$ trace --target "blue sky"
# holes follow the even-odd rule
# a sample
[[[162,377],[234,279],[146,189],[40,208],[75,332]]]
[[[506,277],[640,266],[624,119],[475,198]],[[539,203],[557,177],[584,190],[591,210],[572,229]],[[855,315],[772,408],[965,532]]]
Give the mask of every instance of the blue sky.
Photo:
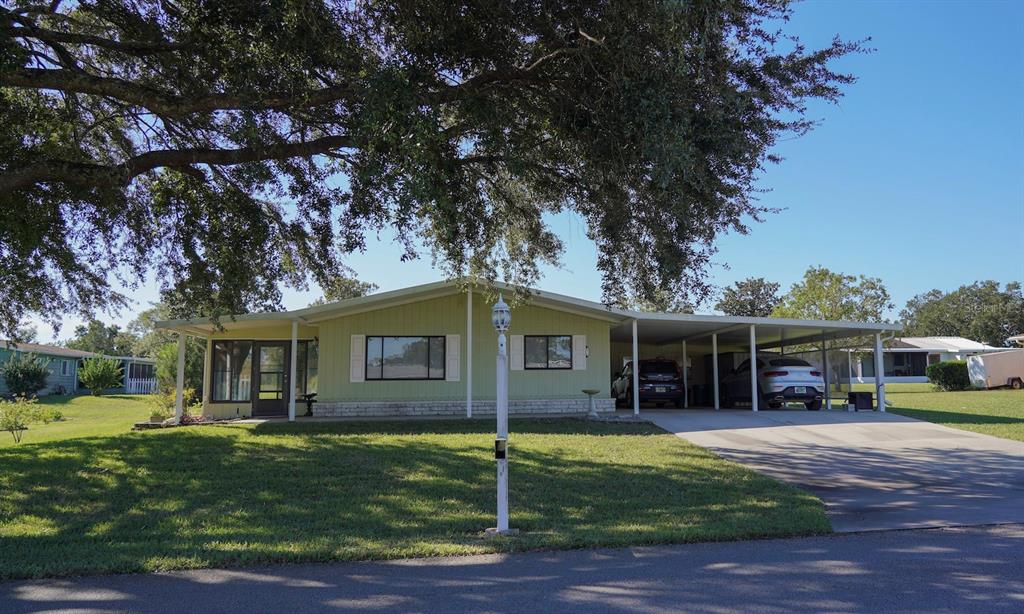
[[[831,2],[813,0],[796,5],[789,29],[812,47],[826,46],[836,33],[847,39],[872,38],[873,53],[843,58],[835,67],[859,76],[838,106],[817,103],[809,112],[824,123],[807,136],[781,143],[777,150],[786,161],[768,167],[761,181],[763,205],[785,209],[752,226],[750,234],[721,236],[711,281],[722,286],[750,276],[764,277],[790,287],[810,265],[823,265],[836,271],[882,278],[899,310],[910,296],[935,288],[949,290],[978,279],[1024,280],[1024,55],[1024,2]],[[569,214],[551,220],[567,247],[562,269],[545,269],[539,288],[596,300],[600,299],[600,277],[595,268],[596,252],[581,221]],[[441,279],[426,253],[419,262],[399,263],[400,249],[386,237],[349,261],[361,278],[388,290]],[[132,294],[140,303],[114,320],[126,322],[158,296],[153,283]],[[307,293],[285,291],[285,308],[304,307],[320,293],[315,289]],[[42,340],[54,339],[49,327],[37,323]],[[68,318],[60,335],[67,338],[77,321]]]

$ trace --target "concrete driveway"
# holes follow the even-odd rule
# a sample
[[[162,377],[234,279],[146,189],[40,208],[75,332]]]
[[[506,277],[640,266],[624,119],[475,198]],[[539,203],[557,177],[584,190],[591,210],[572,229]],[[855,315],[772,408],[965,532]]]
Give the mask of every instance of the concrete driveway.
[[[824,500],[834,529],[841,532],[1024,522],[1024,442],[1016,442],[941,426],[893,414],[835,411],[723,411],[680,410],[645,412],[647,418],[660,427],[722,456],[812,492]]]

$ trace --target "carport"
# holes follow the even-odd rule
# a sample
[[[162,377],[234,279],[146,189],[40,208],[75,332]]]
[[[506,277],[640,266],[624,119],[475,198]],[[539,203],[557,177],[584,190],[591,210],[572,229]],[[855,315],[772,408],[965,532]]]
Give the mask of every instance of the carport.
[[[835,374],[830,371],[829,352],[844,347],[864,346],[865,338],[873,337],[876,380],[876,410],[885,412],[885,387],[882,348],[883,334],[900,330],[899,324],[680,314],[631,312],[634,317],[615,326],[611,329],[612,373],[617,372],[627,359],[637,364],[639,360],[658,357],[677,358],[683,367],[683,386],[688,390],[684,407],[699,406],[717,410],[722,408],[721,375],[746,358],[755,364],[757,352],[767,350],[781,354],[814,352],[830,387]],[[633,413],[640,414],[639,369],[632,369]],[[756,369],[750,369],[751,411],[759,411]],[[831,409],[831,390],[825,394],[825,409]],[[690,394],[691,390],[707,391],[705,395]]]

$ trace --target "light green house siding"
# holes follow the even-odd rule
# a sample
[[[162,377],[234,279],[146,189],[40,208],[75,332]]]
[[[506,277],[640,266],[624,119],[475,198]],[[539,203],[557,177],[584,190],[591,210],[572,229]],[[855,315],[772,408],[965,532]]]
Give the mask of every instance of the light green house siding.
[[[319,323],[320,357],[318,402],[373,401],[456,401],[465,399],[467,370],[466,294],[454,294],[446,296],[348,315]],[[600,396],[608,397],[610,381],[609,323],[582,315],[528,305],[513,305],[510,335],[586,335],[589,352],[586,370],[510,371],[509,393],[510,399],[559,399],[583,397],[582,389],[591,388],[602,390]],[[459,381],[350,381],[351,335],[383,336],[460,335]],[[497,338],[491,322],[491,305],[482,294],[475,294],[473,302],[473,326],[472,375],[474,399],[493,399],[495,393]]]
[[[53,356],[37,352],[37,355],[49,360],[49,366],[50,374],[47,379],[47,387],[40,391],[40,395],[50,394],[57,391],[58,387],[68,394],[75,390],[76,376],[76,367],[77,359],[72,357]],[[8,361],[14,352],[9,349],[0,347],[0,364]],[[7,395],[9,391],[4,379],[0,376],[0,395]],[[62,375],[62,361],[67,361],[66,375]]]

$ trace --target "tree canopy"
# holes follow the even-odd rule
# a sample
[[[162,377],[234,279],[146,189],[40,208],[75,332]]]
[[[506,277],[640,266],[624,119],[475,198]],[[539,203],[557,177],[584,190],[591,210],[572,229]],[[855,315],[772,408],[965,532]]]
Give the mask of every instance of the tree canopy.
[[[321,305],[326,303],[335,302],[347,299],[360,297],[374,292],[379,288],[376,284],[359,280],[353,277],[343,275],[332,279],[323,287],[323,296],[313,301],[312,305]]]
[[[820,266],[812,266],[805,272],[803,280],[793,285],[772,313],[774,317],[805,319],[884,322],[887,311],[893,308],[888,291],[880,279],[839,273]]]
[[[135,335],[123,330],[116,324],[107,325],[100,321],[93,319],[86,324],[77,326],[74,332],[74,336],[65,343],[67,347],[79,350],[112,356],[129,356],[134,355],[134,346],[137,339]]]
[[[569,210],[583,219],[596,246],[607,301],[627,295],[650,302],[659,291],[698,299],[708,291],[705,272],[718,233],[745,230],[744,219],[760,219],[768,210],[757,203],[753,184],[779,138],[803,134],[815,124],[805,113],[809,99],[837,100],[854,77],[831,70],[831,61],[862,46],[838,38],[822,49],[809,49],[782,30],[789,13],[787,0],[573,1],[539,5],[533,1],[346,0],[88,0],[44,3],[0,1],[0,281],[8,299],[0,303],[0,332],[11,333],[22,315],[36,312],[56,324],[62,313],[92,314],[127,302],[117,286],[133,287],[152,273],[167,301],[184,312],[210,315],[280,307],[280,284],[304,289],[311,280],[324,287],[344,270],[345,255],[364,248],[367,235],[393,233],[403,259],[428,252],[445,274],[531,284],[543,263],[557,263],[564,245],[545,223],[546,216]]]
[[[1024,293],[1019,282],[1007,283],[1002,290],[998,281],[987,280],[965,285],[949,293],[935,289],[911,298],[899,316],[904,325],[904,334],[910,336],[959,336],[997,346],[1004,346],[1008,337],[1024,333]]]
[[[781,284],[767,281],[763,278],[755,278],[751,277],[737,282],[730,286],[723,289],[722,296],[714,307],[725,315],[759,317],[769,317],[781,300],[778,294]]]

